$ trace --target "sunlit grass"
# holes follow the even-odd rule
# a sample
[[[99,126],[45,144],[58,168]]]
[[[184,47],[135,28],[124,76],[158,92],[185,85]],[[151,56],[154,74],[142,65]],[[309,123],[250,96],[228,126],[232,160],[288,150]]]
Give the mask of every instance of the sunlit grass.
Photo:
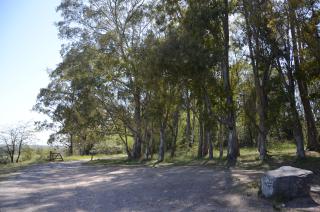
[[[283,165],[290,165],[313,170],[320,166],[320,154],[312,152],[306,152],[307,159],[303,160],[297,160],[296,155],[295,157],[296,148],[293,143],[284,142],[268,143],[268,154],[270,157],[264,161],[260,161],[258,151],[256,147],[245,147],[240,149],[240,155],[236,167],[239,168],[263,170],[267,170],[279,167]],[[215,147],[214,152],[214,159],[209,161],[208,157],[197,159],[197,145],[193,145],[193,148],[181,148],[176,151],[175,157],[171,157],[169,150],[165,155],[164,161],[157,165],[158,154],[154,154],[151,160],[128,160],[126,154],[110,156],[106,158],[97,158],[92,161],[87,162],[87,164],[94,165],[113,165],[136,166],[146,166],[153,167],[156,163],[156,166],[170,166],[193,165],[200,166],[204,165],[207,166],[224,167],[226,164],[226,157],[227,153],[224,149],[223,157],[220,161],[219,156],[219,152]]]
[[[38,164],[46,162],[43,158],[38,155],[35,156],[30,159],[31,160],[23,161],[18,163],[14,163],[0,164],[0,180],[5,178],[9,176],[11,174],[31,165]]]
[[[88,165],[122,166],[145,166],[154,167],[154,165],[159,166],[179,166],[188,165],[203,166],[224,167],[226,164],[226,157],[227,153],[224,149],[223,157],[220,161],[219,156],[219,151],[216,147],[214,150],[214,160],[209,160],[208,156],[202,159],[197,158],[197,145],[195,144],[190,148],[178,148],[175,154],[175,157],[171,157],[170,152],[166,152],[164,161],[159,164],[157,164],[158,155],[154,153],[152,159],[148,160],[141,159],[139,160],[128,160],[127,155],[125,154],[106,155],[102,154],[94,155],[92,161],[90,155],[84,156],[76,155],[63,157],[64,161],[79,161],[83,160]],[[239,168],[261,170],[269,170],[284,165],[290,165],[312,170],[320,169],[320,154],[313,152],[306,152],[307,158],[304,160],[297,160],[296,155],[295,157],[296,148],[293,143],[284,142],[268,143],[268,154],[270,157],[264,161],[259,161],[259,154],[257,148],[253,147],[244,147],[240,149],[240,155],[236,167]],[[2,165],[0,163],[0,179],[6,176],[10,173],[17,171],[24,167],[34,164],[49,161],[38,155],[27,161],[18,163]]]
[[[108,156],[109,155],[100,154],[96,154],[98,155],[95,155],[94,154],[93,159],[91,155],[77,155],[67,156],[63,157],[64,161],[72,161],[87,160],[91,160],[91,157],[93,160],[98,159],[107,158]]]
[[[301,160],[296,157],[296,148],[295,144],[287,142],[283,142],[279,143],[268,143],[268,152],[269,158],[264,161],[259,161],[259,154],[256,148],[242,148],[240,157],[238,159],[237,167],[249,169],[260,169],[265,170],[274,169],[284,165],[288,165],[301,168],[312,170],[314,171],[320,169],[320,154],[315,152],[310,152],[306,151],[306,159]]]

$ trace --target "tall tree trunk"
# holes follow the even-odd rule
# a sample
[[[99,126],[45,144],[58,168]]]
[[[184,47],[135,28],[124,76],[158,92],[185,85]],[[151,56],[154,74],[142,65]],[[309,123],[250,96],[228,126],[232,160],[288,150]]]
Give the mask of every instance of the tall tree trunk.
[[[266,128],[263,120],[260,120],[259,123],[259,129],[257,141],[258,142],[258,146],[259,156],[260,160],[264,160],[267,159],[267,155],[266,140]],[[260,119],[261,119],[260,115],[259,118]]]
[[[73,155],[73,135],[71,132],[70,136],[70,140],[69,151],[69,155]]]
[[[158,163],[162,162],[164,160],[165,146],[165,125],[162,121],[160,128],[160,139],[159,152]]]
[[[140,159],[141,155],[141,147],[142,143],[141,130],[141,124],[142,126],[141,119],[141,98],[140,89],[138,88],[136,88],[134,95],[134,117],[136,126],[134,140],[133,151],[132,153],[133,159]]]
[[[220,122],[219,125],[219,138],[218,136],[219,144],[219,160],[222,160],[223,156],[223,151],[224,137],[225,137],[224,134],[223,126]]]
[[[254,146],[254,141],[251,127],[249,124],[248,129],[249,137],[250,141],[249,142],[249,146],[252,147]]]
[[[165,112],[165,116],[163,117],[161,117],[160,128],[160,137],[159,152],[158,161],[153,165],[155,165],[162,162],[164,160],[165,150],[165,131],[167,124],[169,114],[169,110],[166,110]]]
[[[296,153],[297,157],[301,159],[301,158],[305,158],[304,143],[302,127],[299,118],[299,116],[298,112],[295,107],[291,106],[292,113],[293,117],[293,133],[296,145]]]
[[[203,133],[203,124],[202,115],[200,111],[199,118],[199,136],[198,151],[198,158],[202,158],[204,157],[203,152],[204,144],[203,139],[204,141],[203,136],[204,138]]]
[[[204,89],[204,94],[205,110],[205,114],[206,116],[205,121],[206,125],[205,129],[206,139],[206,143],[209,147],[209,160],[212,160],[213,158],[213,140],[212,142],[213,134],[213,130],[212,132],[213,125],[213,121],[212,113],[211,102],[209,98],[208,94],[205,88]]]
[[[260,160],[265,160],[267,157],[267,152],[266,143],[268,131],[268,128],[266,123],[267,121],[267,99],[263,86],[260,86],[259,79],[255,77],[257,98],[258,101],[257,106],[257,110],[259,118],[259,122],[258,127],[259,127],[258,136],[258,141],[257,139]]]
[[[179,118],[180,106],[177,106],[175,111],[173,115],[173,138],[171,150],[171,157],[173,158],[175,156],[176,144],[178,134],[178,130]]]
[[[288,100],[290,104],[291,123],[292,127],[291,127],[293,132],[294,138],[296,145],[296,154],[298,158],[305,158],[304,144],[304,140],[303,133],[298,111],[296,107],[295,92],[295,85],[291,67],[288,67],[287,74],[288,84],[286,81],[284,74],[284,72],[282,71],[279,59],[277,59],[277,64],[279,73],[284,89],[286,89],[288,94],[287,95]],[[290,57],[291,56],[287,57],[287,63],[290,64]]]
[[[305,118],[307,126],[307,149],[311,151],[320,151],[320,147],[317,139],[318,137],[318,133],[316,127],[315,121],[308,96],[308,91],[306,83],[303,80],[297,79],[300,95],[302,102],[303,105]]]
[[[229,67],[229,5],[228,0],[224,0],[224,13],[222,23],[223,21],[224,43],[224,52],[222,64],[223,77],[224,85],[224,89],[226,93],[226,102],[228,110],[228,114],[226,120],[227,124],[228,136],[228,156],[227,154],[228,161],[228,165],[231,166],[235,165],[237,158],[239,154],[238,140],[236,131],[235,116],[233,102],[233,97],[231,88],[230,84]]]
[[[306,82],[305,81],[304,77],[305,77],[304,73],[302,73],[300,66],[300,62],[298,46],[297,29],[297,20],[295,10],[292,4],[293,4],[292,0],[289,0],[289,10],[290,30],[292,39],[293,51],[293,55],[295,71],[297,76],[296,78],[300,95],[301,100],[303,105],[306,124],[307,126],[307,149],[310,150],[320,151],[320,146],[317,140],[318,137],[318,133],[316,128],[315,121],[308,96],[308,87]]]
[[[128,128],[124,127],[125,136],[124,140],[127,156],[129,161],[130,160],[132,159],[132,155],[130,149],[129,150],[128,140],[127,129]]]
[[[194,111],[192,111],[192,124],[191,139],[191,145],[188,145],[191,147],[193,145],[195,137],[195,135],[196,131],[195,133],[196,128],[195,127],[196,115]]]
[[[9,156],[11,164],[12,162],[13,164],[14,160],[15,147],[14,146],[16,145],[12,145],[12,151],[10,148],[9,142],[8,144],[5,140],[6,146],[7,151],[6,149],[6,151]]]
[[[10,162],[13,163],[14,163],[14,154],[10,154],[9,157],[10,155]]]
[[[186,110],[187,114],[186,121],[186,140],[189,146],[193,145],[192,144],[191,131],[191,120],[190,109],[191,111],[189,92],[190,91],[186,90]]]
[[[259,62],[258,58],[259,54],[259,39],[256,33],[252,30],[251,30],[249,18],[248,9],[249,3],[245,0],[243,1],[244,9],[244,14],[246,23],[246,27],[249,49],[250,56],[253,73],[255,88],[256,95],[257,99],[257,111],[259,119],[258,128],[258,133],[257,142],[260,160],[265,160],[267,157],[266,140],[268,132],[267,121],[267,95],[265,91],[265,83],[266,79],[260,79],[259,72]],[[254,47],[252,39],[254,38],[256,47]],[[269,70],[264,70],[265,73]]]
[[[205,121],[206,120],[202,120],[202,143],[203,141],[202,150],[202,157],[206,157],[208,153],[209,141],[210,131],[209,133],[210,129],[209,130],[208,126]]]
[[[149,149],[150,157],[151,161],[153,158],[154,150],[153,152],[154,148],[153,149],[154,142],[153,131],[152,131],[150,139]]]
[[[209,160],[213,160],[213,148],[212,133],[212,129],[208,128],[210,129],[207,129],[206,138],[207,142],[209,145]]]
[[[149,144],[150,146],[150,139],[151,135],[148,129],[146,127],[145,132],[144,140],[145,142],[145,147],[144,151],[145,153],[144,157],[147,161],[149,159],[149,155],[150,155],[149,151],[150,147]]]
[[[149,155],[151,160],[153,156],[153,121],[151,124],[151,128],[148,132],[148,138],[146,140],[147,144],[145,156],[146,159],[149,160]]]
[[[208,153],[210,137],[210,133],[209,118],[210,118],[208,114],[208,105],[205,97],[204,99],[204,104],[205,105],[201,106],[201,114],[203,129],[203,144],[202,157],[206,157]]]
[[[22,139],[19,143],[18,150],[18,155],[16,161],[16,163],[18,163],[20,158],[22,147]]]

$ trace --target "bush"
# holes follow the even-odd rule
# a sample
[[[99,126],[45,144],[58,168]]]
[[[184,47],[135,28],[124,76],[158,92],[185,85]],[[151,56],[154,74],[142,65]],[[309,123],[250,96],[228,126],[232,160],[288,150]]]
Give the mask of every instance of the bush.
[[[20,161],[27,161],[32,159],[34,155],[35,151],[30,147],[28,146],[26,146],[22,148],[21,156],[20,157]]]
[[[4,155],[0,155],[0,164],[6,164],[10,162],[10,161],[7,155],[3,154]]]
[[[118,136],[108,136],[105,141],[102,141],[94,145],[93,150],[98,154],[119,154],[124,152],[124,146]]]
[[[46,147],[42,148],[43,147],[38,147],[36,150],[36,155],[38,155],[40,160],[44,160],[48,159],[49,153],[50,153],[50,149]]]

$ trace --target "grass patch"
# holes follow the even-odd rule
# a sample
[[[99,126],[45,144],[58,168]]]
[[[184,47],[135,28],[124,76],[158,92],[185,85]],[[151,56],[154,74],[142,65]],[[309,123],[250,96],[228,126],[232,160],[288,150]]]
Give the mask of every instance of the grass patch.
[[[74,161],[87,160],[91,160],[91,155],[74,155],[70,156],[65,156],[63,157],[64,161]],[[108,157],[107,155],[101,154],[97,154],[99,155],[95,155],[94,154],[93,159],[99,159]]]
[[[98,165],[115,166],[132,166],[143,165],[147,162],[143,161],[133,160],[128,160],[127,155],[125,154],[118,154],[114,155],[108,155],[107,158],[95,158],[91,161],[87,161],[86,164],[91,165]]]
[[[79,155],[65,156],[63,157],[64,161],[82,161],[80,160],[86,161],[91,164],[97,163],[103,163],[103,161],[114,161],[117,165],[117,163],[121,164],[120,162],[121,160],[124,164],[127,158],[126,154],[116,154],[110,155],[102,154],[98,154],[93,156],[89,155]]]
[[[241,155],[238,160],[237,167],[244,169],[261,170],[265,171],[274,169],[278,168],[282,166],[291,166],[295,167],[309,170],[313,171],[316,175],[315,179],[316,183],[320,184],[320,154],[316,152],[312,152],[306,151],[306,158],[301,160],[302,159],[297,159],[296,154],[296,148],[294,144],[288,143],[282,143],[278,144],[272,144],[267,147],[269,152],[270,158],[264,161],[259,161],[259,154],[256,149],[248,148],[241,149]]]
[[[35,157],[34,157],[30,160],[25,161],[17,163],[0,164],[0,181],[4,179],[5,179],[10,176],[14,173],[17,172],[22,169],[31,165],[44,163],[47,162],[47,161],[43,159],[43,158],[38,155]]]
[[[86,162],[86,164],[93,165],[119,166],[146,166],[153,167],[154,165],[157,161],[158,155],[154,154],[152,159],[148,160],[128,160],[127,155],[125,154],[119,154],[115,155],[110,155],[105,158],[94,158],[94,160]],[[182,166],[186,165],[190,166],[193,165],[195,166],[200,165],[204,165],[208,162],[208,158],[199,159],[192,153],[189,151],[179,151],[173,159],[170,155],[170,153],[166,153],[164,161],[156,165],[157,167],[159,166],[163,167],[164,166]],[[213,161],[218,162],[218,158]]]
[[[284,165],[289,165],[314,171],[320,173],[320,153],[306,152],[307,158],[304,160],[297,160],[295,155],[296,149],[295,145],[287,142],[282,143],[269,143],[268,146],[269,159],[263,162],[259,160],[259,154],[256,148],[249,147],[241,148],[240,153],[242,154],[238,159],[236,167],[241,169],[264,170],[274,169]],[[186,150],[178,150],[175,157],[171,158],[169,153],[166,153],[164,161],[156,166],[181,166],[185,165],[192,166],[204,165],[218,167],[225,166],[226,162],[226,151],[224,152],[224,156],[222,160],[219,160],[217,150],[214,151],[214,159],[209,161],[208,157],[200,159],[197,158],[197,148],[195,144],[194,147]],[[102,165],[111,166],[115,165],[132,166],[153,166],[157,160],[158,156],[154,154],[152,159],[147,161],[143,160],[128,160],[126,154],[118,154],[118,155],[95,157],[93,161],[88,161],[87,164],[94,165]],[[73,156],[69,160],[90,159],[90,156]]]

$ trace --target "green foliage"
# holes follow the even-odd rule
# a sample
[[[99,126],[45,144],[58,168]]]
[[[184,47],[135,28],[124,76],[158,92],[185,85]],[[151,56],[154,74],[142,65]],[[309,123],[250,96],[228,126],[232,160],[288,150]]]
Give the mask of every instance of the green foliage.
[[[32,159],[32,158],[35,154],[35,149],[34,151],[31,147],[27,146],[22,150],[21,161],[27,161]]]
[[[297,99],[296,84],[302,79],[309,90],[307,99],[319,125],[320,104],[318,92],[319,46],[319,8],[311,1],[219,1],[215,0],[163,1],[145,1],[141,0],[115,1],[103,0],[81,1],[68,1],[64,0],[57,9],[63,18],[57,25],[60,37],[67,41],[62,50],[63,62],[50,72],[51,83],[45,88],[41,89],[34,109],[49,116],[50,120],[39,124],[39,128],[50,128],[55,131],[48,143],[61,143],[68,147],[70,154],[80,150],[81,154],[88,154],[92,151],[105,154],[126,153],[129,159],[149,159],[159,151],[159,156],[166,155],[165,160],[175,160],[163,153],[170,151],[170,156],[183,157],[217,157],[210,149],[217,147],[232,149],[229,140],[231,130],[238,133],[231,136],[233,141],[238,141],[244,153],[251,151],[265,143],[270,153],[274,147],[266,140],[275,141],[275,146],[282,146],[281,139],[297,140],[297,128],[305,115],[301,110],[303,106]],[[302,71],[298,71],[294,59],[293,37],[289,34],[293,12],[299,15],[296,19],[297,42]],[[300,141],[295,143],[303,150],[303,132],[300,132]],[[230,43],[226,34],[230,30]],[[226,23],[228,16],[233,17]]]
[[[119,136],[108,136],[104,139],[106,140],[101,141],[94,146],[93,148],[95,152],[95,153],[100,154],[112,155],[115,154],[125,153],[125,150],[122,142]],[[128,140],[128,145],[132,146],[133,140],[133,139],[131,136]]]
[[[34,164],[44,163],[48,161],[48,158],[50,149],[49,147],[37,146],[26,146],[23,150],[21,154],[20,161],[19,163],[9,163],[9,161],[6,163],[1,163],[0,161],[0,182],[2,179],[6,179],[6,177],[8,177],[13,173],[18,171],[21,169]]]

